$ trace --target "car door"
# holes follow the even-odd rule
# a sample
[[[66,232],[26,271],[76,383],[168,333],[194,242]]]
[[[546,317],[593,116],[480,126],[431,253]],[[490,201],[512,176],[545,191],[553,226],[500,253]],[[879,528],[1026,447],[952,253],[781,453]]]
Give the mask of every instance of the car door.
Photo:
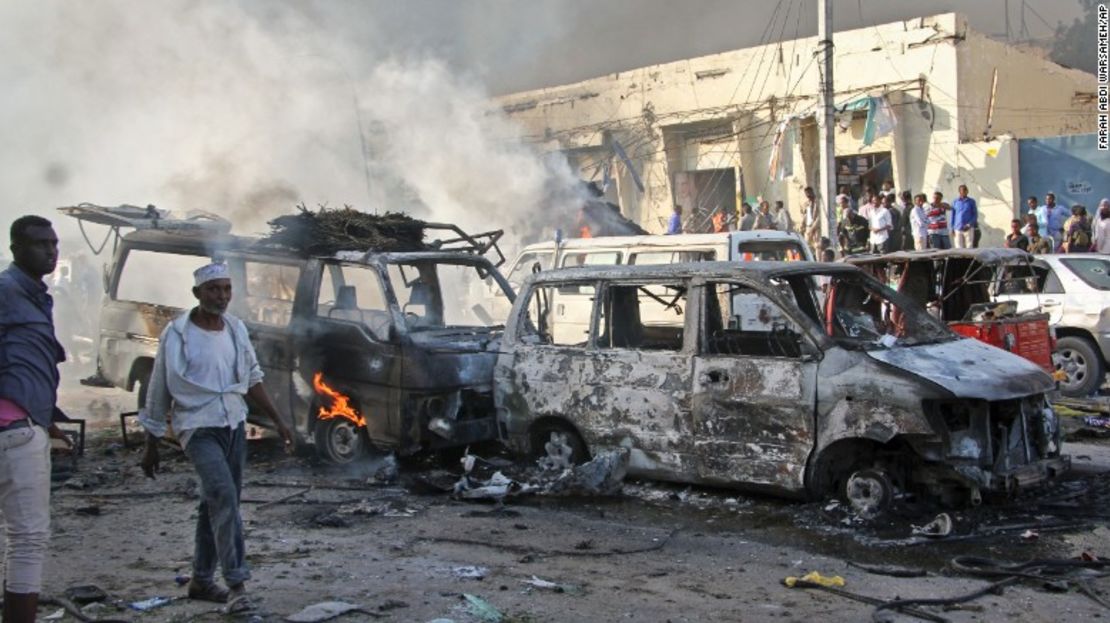
[[[401,349],[381,276],[376,266],[327,260],[316,265],[314,279],[318,285],[304,318],[295,332],[300,360],[298,364],[300,383],[311,389],[316,373],[322,373],[321,379],[333,389],[353,398],[361,416],[365,419],[365,429],[370,440],[386,446],[397,445],[401,438],[398,398],[402,362]]]
[[[996,269],[994,289],[996,300],[1017,302],[1017,312],[1038,311],[1049,314],[1050,318],[1049,322],[1054,325],[1059,322],[1063,314],[1065,291],[1059,275],[1051,264],[1043,260],[1036,260],[1031,263],[1010,264],[1001,266]]]
[[[582,341],[589,332],[590,315],[594,305],[594,291],[592,285],[585,284],[567,283],[559,287],[553,294],[551,302],[553,336],[559,343],[574,343]],[[622,260],[622,252],[614,250],[566,252],[561,259],[560,267],[570,267],[600,265],[619,265]]]
[[[232,256],[227,259],[233,282],[232,312],[246,323],[261,369],[264,374],[263,385],[275,407],[287,423],[296,424],[294,406],[296,399],[293,382],[295,363],[295,345],[290,325],[292,321],[295,296],[302,274],[303,263],[295,259],[242,256]]]
[[[589,366],[585,368],[582,386],[586,399],[578,407],[581,418],[588,421],[601,446],[631,448],[631,471],[640,475],[685,481],[697,481],[698,470],[692,454],[694,440],[691,428],[691,355],[695,348],[694,330],[687,328],[688,281],[684,279],[607,282],[600,293],[601,304],[596,317],[595,348],[589,351]]]
[[[806,462],[815,442],[815,404],[817,372],[816,347],[802,329],[795,309],[781,303],[787,295],[739,281],[710,279],[701,289],[702,309],[697,354],[694,358],[692,381],[693,432],[703,480],[725,484],[750,484],[790,490],[803,489]],[[742,306],[732,310],[731,301],[742,301]]]

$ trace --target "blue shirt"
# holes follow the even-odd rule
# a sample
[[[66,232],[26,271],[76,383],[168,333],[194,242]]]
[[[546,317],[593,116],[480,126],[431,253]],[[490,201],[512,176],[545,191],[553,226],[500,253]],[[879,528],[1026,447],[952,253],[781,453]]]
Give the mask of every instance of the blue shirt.
[[[681,216],[674,212],[669,219],[666,234],[681,234],[682,232]]]
[[[1050,232],[1058,232],[1063,230],[1066,221],[1071,215],[1070,209],[1058,203],[1051,210],[1045,206],[1047,214],[1048,226]]]
[[[44,282],[33,278],[13,263],[0,273],[0,396],[20,406],[36,424],[47,428],[53,421],[60,375],[56,366],[65,360],[65,353],[55,336],[52,314],[53,301]]]
[[[952,229],[955,231],[960,231],[968,227],[977,227],[977,206],[975,200],[970,197],[957,197],[951,204],[953,214],[952,219]]]

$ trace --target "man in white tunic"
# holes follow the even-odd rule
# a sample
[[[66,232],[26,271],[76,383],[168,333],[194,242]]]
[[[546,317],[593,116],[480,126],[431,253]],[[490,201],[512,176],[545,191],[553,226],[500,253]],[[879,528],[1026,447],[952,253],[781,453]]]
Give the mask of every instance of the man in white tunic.
[[[148,433],[142,468],[152,479],[159,465],[158,442],[167,433],[167,416],[172,412],[173,430],[196,470],[200,483],[201,499],[198,510],[192,576],[188,589],[189,598],[228,603],[228,612],[246,612],[255,607],[246,594],[245,583],[249,577],[239,503],[246,457],[245,424],[248,409],[246,395],[271,419],[289,451],[293,451],[294,435],[278,414],[261,383],[263,375],[243,321],[225,312],[232,297],[232,285],[226,264],[209,264],[195,271],[193,293],[200,304],[172,321],[161,334],[145,408],[140,412],[140,421]],[[228,590],[215,583],[216,564],[220,565]]]

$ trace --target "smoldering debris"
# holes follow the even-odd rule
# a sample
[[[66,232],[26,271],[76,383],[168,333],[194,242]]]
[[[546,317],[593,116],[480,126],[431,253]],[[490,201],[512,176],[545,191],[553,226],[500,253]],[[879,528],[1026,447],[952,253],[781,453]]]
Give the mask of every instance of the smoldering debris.
[[[316,211],[311,211],[301,204],[297,213],[280,216],[268,222],[272,232],[261,241],[264,246],[276,246],[306,255],[329,255],[342,251],[363,251],[372,250],[384,252],[419,251],[427,248],[424,242],[425,223],[404,214],[389,212],[379,215],[362,212],[347,206],[341,209],[330,209],[322,206]]]
[[[476,500],[490,500],[500,503],[506,498],[529,494],[560,496],[580,495],[589,496],[610,496],[619,494],[628,471],[630,453],[626,447],[601,453],[588,462],[556,470],[551,468],[552,463],[541,458],[541,465],[548,468],[529,475],[527,481],[514,480],[497,471],[487,479],[483,480],[472,477],[468,468],[455,485],[453,495],[458,498]],[[463,466],[472,468],[475,463],[470,454],[463,458]]]

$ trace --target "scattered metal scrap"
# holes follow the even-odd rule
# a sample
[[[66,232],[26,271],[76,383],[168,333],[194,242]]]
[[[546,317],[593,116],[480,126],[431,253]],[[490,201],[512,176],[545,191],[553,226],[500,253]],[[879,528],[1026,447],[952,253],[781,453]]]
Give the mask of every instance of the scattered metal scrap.
[[[474,464],[470,454],[463,458],[464,473],[454,488],[454,496],[464,499],[487,499],[501,503],[505,498],[527,494],[552,495],[614,495],[619,493],[629,465],[629,451],[625,447],[602,453],[583,464],[557,469],[557,463],[550,462],[550,457],[542,464],[550,468],[540,472],[524,483],[510,478],[498,471],[486,480],[477,480],[470,475]]]

